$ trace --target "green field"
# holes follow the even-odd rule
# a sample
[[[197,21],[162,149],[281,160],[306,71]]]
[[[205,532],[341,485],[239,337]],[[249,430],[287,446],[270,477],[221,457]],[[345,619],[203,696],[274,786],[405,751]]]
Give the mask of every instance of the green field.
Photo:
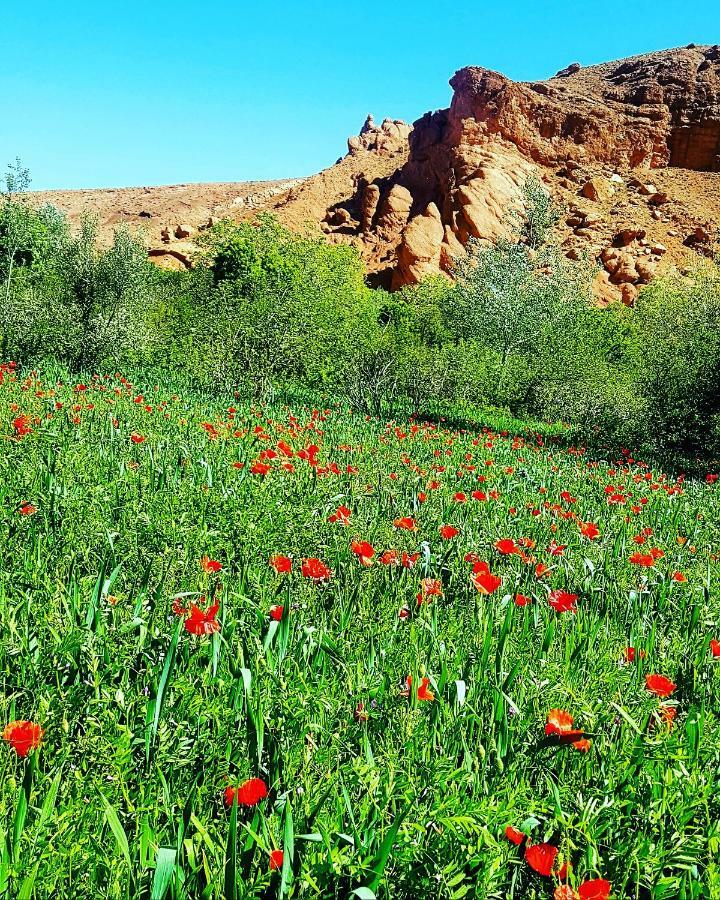
[[[0,752],[0,896],[32,898],[219,898],[258,897],[499,898],[604,897],[631,898],[720,898],[720,798],[720,629],[720,482],[668,477],[626,452],[617,460],[598,459],[552,434],[411,420],[384,422],[337,407],[273,404],[261,409],[231,395],[221,401],[167,384],[132,384],[117,375],[65,383],[5,367],[0,386],[2,570],[0,574],[1,727],[28,720],[43,729],[40,745],[26,725],[6,728]],[[289,573],[269,565],[275,555],[291,559]],[[653,674],[671,680],[659,698]]]

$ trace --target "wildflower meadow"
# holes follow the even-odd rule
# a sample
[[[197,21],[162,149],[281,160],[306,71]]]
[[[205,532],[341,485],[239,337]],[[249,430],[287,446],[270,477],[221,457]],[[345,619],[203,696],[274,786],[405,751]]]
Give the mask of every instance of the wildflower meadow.
[[[136,383],[118,373],[80,381],[5,365],[0,382],[2,572],[0,576],[1,668],[0,896],[71,898],[523,898],[705,898],[720,896],[718,774],[720,763],[719,485],[715,473],[692,479],[663,473],[628,450],[604,460],[571,443],[565,429],[507,421],[447,422],[417,416],[388,421],[313,399],[259,405],[163,383]]]

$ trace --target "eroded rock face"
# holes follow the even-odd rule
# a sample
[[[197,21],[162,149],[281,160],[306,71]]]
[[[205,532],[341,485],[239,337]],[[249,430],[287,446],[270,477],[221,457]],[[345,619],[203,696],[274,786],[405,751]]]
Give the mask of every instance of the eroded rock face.
[[[668,193],[657,188],[648,170],[675,166],[720,173],[720,48],[691,46],[586,68],[575,62],[546,82],[515,83],[499,73],[475,66],[462,69],[449,81],[454,91],[450,108],[423,116],[412,127],[387,119],[378,127],[370,116],[358,136],[349,140],[350,156],[370,151],[383,155],[402,144],[407,159],[391,174],[360,185],[348,204],[360,224],[355,239],[371,272],[384,270],[393,289],[415,282],[431,272],[449,271],[469,240],[494,241],[508,233],[508,213],[520,208],[523,183],[533,174],[556,195],[570,191],[590,208],[576,211],[566,221],[572,232],[566,254],[571,258],[598,258],[607,245],[633,249],[604,261],[606,282],[602,292],[632,302],[633,288],[653,277],[656,258],[638,262],[638,256],[654,252],[641,244],[647,221],[672,224],[682,218]],[[699,251],[703,245],[693,233],[686,243]],[[631,217],[637,207],[641,225]]]

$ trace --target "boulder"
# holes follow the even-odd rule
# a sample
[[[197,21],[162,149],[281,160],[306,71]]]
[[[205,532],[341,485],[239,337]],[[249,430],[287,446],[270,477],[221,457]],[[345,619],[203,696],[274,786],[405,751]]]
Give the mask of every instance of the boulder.
[[[371,183],[366,186],[363,192],[361,200],[361,228],[365,233],[371,230],[381,195],[380,189],[377,184]]]
[[[387,196],[381,204],[377,221],[377,230],[381,237],[389,238],[399,233],[406,224],[408,220],[413,200],[411,193],[407,188],[398,184],[392,186]]]
[[[606,202],[614,195],[614,188],[611,182],[607,179],[601,176],[597,176],[586,181],[581,190],[581,195],[595,202]]]
[[[427,275],[437,273],[440,267],[441,248],[444,236],[444,228],[438,208],[434,203],[430,203],[422,214],[414,217],[404,229],[398,251],[398,265],[393,282],[394,287],[420,282]]]

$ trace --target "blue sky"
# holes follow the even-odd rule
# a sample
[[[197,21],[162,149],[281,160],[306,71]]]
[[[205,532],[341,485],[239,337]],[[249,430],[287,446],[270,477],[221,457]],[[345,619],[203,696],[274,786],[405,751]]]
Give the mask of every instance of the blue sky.
[[[308,174],[325,167],[345,152],[345,137],[358,131],[367,113],[410,120],[450,102],[449,76],[466,64],[485,65],[520,80],[545,78],[573,61],[589,64],[668,47],[720,41],[720,17],[715,0],[608,3],[510,0],[495,3],[391,0],[354,2],[221,2],[217,0],[142,2],[29,0],[25,3],[3,3],[0,12],[0,168],[17,155],[31,168],[34,189],[94,187],[278,178]]]

